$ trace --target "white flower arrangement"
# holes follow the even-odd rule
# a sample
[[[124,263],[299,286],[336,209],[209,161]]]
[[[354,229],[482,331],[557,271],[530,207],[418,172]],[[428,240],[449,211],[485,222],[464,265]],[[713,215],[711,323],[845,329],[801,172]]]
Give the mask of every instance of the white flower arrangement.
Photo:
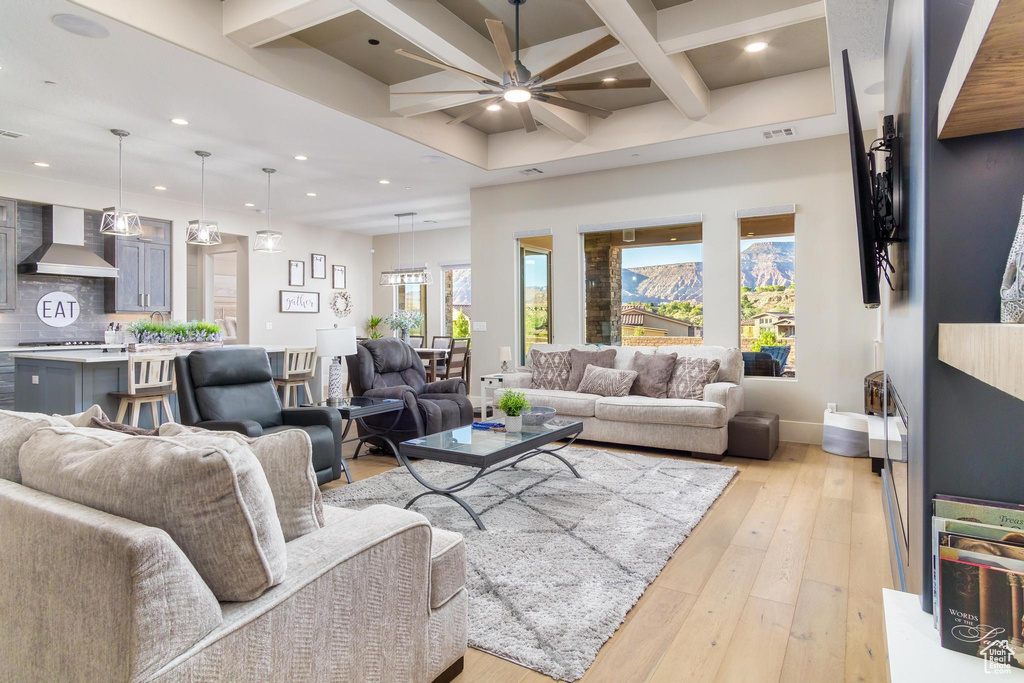
[[[385,319],[385,323],[394,331],[400,330],[406,332],[421,325],[423,321],[423,317],[422,313],[401,309],[388,315]]]

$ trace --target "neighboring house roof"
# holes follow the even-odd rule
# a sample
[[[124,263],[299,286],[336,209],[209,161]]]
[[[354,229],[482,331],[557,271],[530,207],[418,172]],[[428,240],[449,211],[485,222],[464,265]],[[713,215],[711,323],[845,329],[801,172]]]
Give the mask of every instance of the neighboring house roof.
[[[666,321],[677,324],[692,326],[694,322],[684,319],[680,319],[651,312],[641,308],[630,307],[622,310],[622,324],[639,326],[644,324],[645,319],[660,320]]]

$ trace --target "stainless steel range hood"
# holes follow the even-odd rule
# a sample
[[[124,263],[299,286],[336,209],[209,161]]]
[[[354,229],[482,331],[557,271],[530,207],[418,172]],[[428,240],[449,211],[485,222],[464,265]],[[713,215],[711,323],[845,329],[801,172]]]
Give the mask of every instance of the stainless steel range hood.
[[[75,208],[56,205],[43,206],[43,244],[23,261],[18,267],[19,273],[47,275],[110,278],[117,278],[119,270],[84,246],[85,226],[84,210]]]

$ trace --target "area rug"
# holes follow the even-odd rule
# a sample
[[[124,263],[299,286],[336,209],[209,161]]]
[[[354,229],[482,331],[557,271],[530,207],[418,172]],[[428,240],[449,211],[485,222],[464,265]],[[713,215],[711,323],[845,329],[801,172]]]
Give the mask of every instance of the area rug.
[[[565,466],[550,456],[535,457],[511,469],[484,478],[460,494],[480,515],[488,530],[480,531],[460,505],[441,496],[425,496],[413,506],[436,526],[464,534],[466,546],[470,645],[559,679],[571,682],[582,677],[602,646],[733,477],[737,469],[720,465],[570,446],[560,452],[584,477],[577,480]],[[324,504],[357,509],[380,503],[401,507],[423,489],[404,468],[400,468],[324,493]],[[415,469],[435,485],[453,483],[472,474],[468,468],[438,462],[414,461]]]

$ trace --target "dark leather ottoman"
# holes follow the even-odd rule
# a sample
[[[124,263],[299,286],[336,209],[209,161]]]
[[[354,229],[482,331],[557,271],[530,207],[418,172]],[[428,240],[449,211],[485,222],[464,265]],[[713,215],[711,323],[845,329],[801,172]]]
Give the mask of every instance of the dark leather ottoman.
[[[779,444],[779,414],[761,411],[741,411],[728,422],[728,455],[742,457],[767,460],[773,456]]]

